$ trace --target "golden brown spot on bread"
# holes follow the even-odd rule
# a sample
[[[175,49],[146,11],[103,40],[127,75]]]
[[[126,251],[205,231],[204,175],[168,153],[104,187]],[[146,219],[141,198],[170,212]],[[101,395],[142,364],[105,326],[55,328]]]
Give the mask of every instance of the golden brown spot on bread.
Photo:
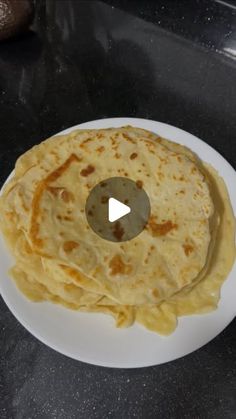
[[[72,163],[80,161],[80,159],[73,153],[63,164],[54,171],[47,176],[46,179],[42,180],[38,185],[35,192],[32,203],[32,213],[31,220],[30,235],[32,242],[35,246],[41,247],[43,243],[42,239],[38,239],[39,227],[38,217],[40,213],[40,200],[42,195],[44,191],[50,183],[56,181],[67,169]]]
[[[101,139],[99,138],[104,138],[104,134],[102,133],[98,133],[97,136],[97,138]]]
[[[62,192],[60,191],[63,191],[63,188],[59,187],[54,187],[48,186],[47,189],[54,197],[60,196],[58,195]]]
[[[121,240],[124,234],[124,230],[119,221],[117,221],[114,226],[113,233],[113,235],[118,241]]]
[[[165,177],[163,173],[159,171],[158,170],[157,174],[160,180],[164,178]]]
[[[143,182],[141,180],[137,180],[136,183],[137,188],[142,189],[143,185]]]
[[[171,223],[173,222],[169,220],[165,222],[160,224],[156,223],[155,219],[156,219],[155,217],[151,216],[149,220],[148,225],[152,232],[153,236],[163,236],[167,234],[172,230],[177,228],[178,227],[177,224]]]
[[[188,244],[184,244],[183,246],[184,250],[186,256],[190,256],[188,255],[193,252],[194,248],[192,245]]]
[[[59,163],[60,159],[57,153],[53,150],[49,153],[55,157],[56,164],[57,163]]]
[[[103,146],[101,146],[97,148],[96,151],[99,151],[97,152],[102,153],[105,149],[105,147]]]
[[[165,164],[169,163],[167,162],[169,161],[165,158],[160,157],[162,156],[158,156],[160,161]]]
[[[67,203],[71,201],[74,201],[74,195],[69,191],[65,189],[64,189],[61,194],[61,197],[64,202]]]
[[[125,133],[122,133],[123,138],[125,138],[125,139],[133,144],[135,144],[135,142],[130,136]]]
[[[121,155],[120,153],[115,153],[115,158],[118,159],[122,156]]]
[[[84,143],[82,144],[85,144],[92,141],[92,138],[88,138],[82,142]]]
[[[80,247],[79,246],[79,243],[78,243],[74,241],[66,241],[65,243],[64,241],[63,248],[65,252],[70,252],[76,248]]]
[[[9,220],[13,220],[14,219],[14,215],[15,215],[13,211],[8,211],[10,212],[6,212],[5,215]]]
[[[131,160],[135,159],[138,155],[138,154],[134,152],[134,153],[131,154],[130,157]]]
[[[81,173],[80,171],[81,176],[86,177],[95,171],[95,170],[94,166],[90,165],[87,166],[87,167],[81,170]]]
[[[108,202],[109,198],[108,196],[102,196],[101,198],[101,202],[102,204],[106,204]]]
[[[142,138],[141,141],[144,141],[147,146],[150,147],[154,147],[155,149],[155,144],[153,142],[146,138]]]
[[[111,268],[111,275],[113,276],[119,274],[123,275],[127,275],[131,273],[132,269],[132,266],[128,264],[125,264],[120,255],[118,254],[111,259],[109,263],[109,267]]]
[[[57,168],[54,172],[50,173],[46,179],[42,181],[43,185],[44,183],[48,184],[58,179],[67,169],[72,163],[77,161],[78,162],[82,160],[74,154],[72,154],[62,165]]]
[[[155,287],[152,291],[152,294],[154,298],[159,298],[160,296],[159,292]]]
[[[63,271],[67,273],[69,277],[73,278],[74,282],[78,285],[83,285],[84,281],[84,275],[74,269],[69,267],[69,266],[63,264],[59,264],[59,266]]]
[[[64,216],[64,220],[69,221],[73,221],[73,218],[68,216]]]
[[[68,203],[70,201],[74,201],[74,197],[72,193],[68,191],[64,188],[60,187],[54,187],[48,186],[47,189],[52,195],[56,197],[60,196],[64,202]]]
[[[68,221],[73,221],[73,218],[68,216],[63,216],[59,214],[59,215],[56,216],[57,219],[61,221],[63,220]]]

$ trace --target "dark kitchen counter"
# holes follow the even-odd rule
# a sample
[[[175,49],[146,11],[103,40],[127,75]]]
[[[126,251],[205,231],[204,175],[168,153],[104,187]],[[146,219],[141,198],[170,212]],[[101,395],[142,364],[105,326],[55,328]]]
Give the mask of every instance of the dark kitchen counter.
[[[31,32],[0,44],[0,179],[1,185],[13,167],[16,158],[30,147],[51,135],[78,123],[105,117],[128,116],[147,118],[166,122],[184,129],[198,136],[215,148],[236,168],[236,5],[234,1],[150,1],[37,0],[35,20]],[[0,419],[107,419],[152,418],[227,419],[236,418],[236,324],[235,320],[215,339],[203,348],[184,358],[161,366],[131,370],[118,370],[87,365],[62,356],[40,343],[23,328],[9,311],[4,302],[0,298]]]

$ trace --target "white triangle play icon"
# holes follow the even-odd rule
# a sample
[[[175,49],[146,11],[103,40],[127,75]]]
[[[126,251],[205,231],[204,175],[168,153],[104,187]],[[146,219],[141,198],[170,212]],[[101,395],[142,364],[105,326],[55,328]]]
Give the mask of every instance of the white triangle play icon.
[[[131,211],[130,207],[117,200],[114,198],[109,198],[108,205],[108,216],[109,222],[113,222],[117,220],[130,213]]]

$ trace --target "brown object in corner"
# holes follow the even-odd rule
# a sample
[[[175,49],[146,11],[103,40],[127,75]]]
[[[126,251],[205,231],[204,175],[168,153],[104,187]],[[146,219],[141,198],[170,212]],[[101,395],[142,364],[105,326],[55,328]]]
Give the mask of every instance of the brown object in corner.
[[[0,0],[0,41],[5,40],[14,36],[18,35],[18,34],[27,30],[32,22],[34,14],[34,5],[32,0]]]

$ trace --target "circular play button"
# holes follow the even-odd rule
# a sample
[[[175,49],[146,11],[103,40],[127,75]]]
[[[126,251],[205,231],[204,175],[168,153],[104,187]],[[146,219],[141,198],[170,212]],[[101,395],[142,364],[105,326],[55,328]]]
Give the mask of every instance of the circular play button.
[[[122,177],[112,177],[101,182],[94,187],[90,193],[87,200],[85,209],[88,222],[94,232],[104,239],[115,242],[120,242],[130,240],[142,232],[148,221],[150,214],[150,202],[148,197],[142,186],[142,181],[135,182],[130,179]]]

